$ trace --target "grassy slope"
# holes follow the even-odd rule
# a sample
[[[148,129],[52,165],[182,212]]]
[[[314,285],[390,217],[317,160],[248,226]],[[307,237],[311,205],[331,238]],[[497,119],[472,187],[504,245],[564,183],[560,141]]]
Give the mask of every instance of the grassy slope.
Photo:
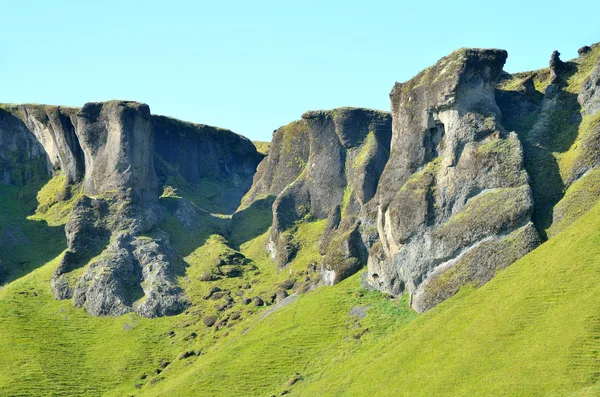
[[[56,260],[7,285],[0,296],[0,395],[23,396],[40,396],[45,395],[62,396],[99,395],[143,372],[157,366],[160,359],[168,359],[178,353],[178,346],[167,336],[175,321],[171,318],[154,320],[143,319],[136,315],[127,315],[116,318],[101,318],[89,316],[84,310],[74,308],[69,301],[54,301],[50,289],[50,279],[57,262]],[[180,337],[176,335],[175,340],[180,341]]]
[[[315,291],[301,296],[294,302],[262,318],[267,313],[262,313],[215,346],[191,366],[181,365],[173,368],[173,372],[167,380],[157,385],[144,388],[142,395],[266,396],[295,388],[301,383],[291,386],[287,382],[297,374],[306,379],[317,376],[338,360],[342,362],[365,344],[380,339],[394,328],[399,327],[415,318],[416,314],[409,309],[405,300],[397,303],[384,299],[379,293],[366,293],[359,287],[359,276],[355,276],[332,288],[321,287]],[[369,306],[367,318],[360,320],[348,314],[354,305]]]
[[[182,228],[170,214],[162,225],[173,237],[183,266],[179,281],[194,303],[194,307],[179,316],[149,320],[132,313],[115,319],[90,317],[84,310],[72,307],[70,300],[57,302],[51,297],[50,278],[66,245],[63,227],[48,227],[46,221],[58,225],[65,222],[64,209],[73,203],[56,202],[54,198],[61,190],[63,180],[58,176],[45,185],[36,196],[34,189],[24,189],[12,186],[0,186],[0,232],[7,230],[28,241],[12,248],[4,244],[0,253],[4,264],[21,271],[11,273],[12,280],[0,292],[0,395],[60,395],[67,396],[108,394],[117,396],[136,394],[139,388],[163,381],[172,369],[189,363],[192,359],[178,361],[177,357],[185,351],[206,352],[217,349],[254,321],[268,308],[241,304],[242,297],[233,294],[245,283],[252,283],[252,288],[244,290],[245,297],[261,296],[266,297],[280,289],[279,284],[289,278],[305,278],[307,263],[318,258],[317,241],[325,225],[325,220],[300,224],[296,238],[300,246],[299,253],[285,271],[277,272],[265,253],[266,233],[244,243],[248,237],[247,228],[253,225],[261,209],[240,223],[242,230],[231,229],[230,233],[243,246],[242,250],[252,261],[240,277],[220,277],[210,282],[200,281],[200,275],[207,269],[213,268],[218,255],[232,251],[224,238],[210,233],[223,232],[226,220],[204,213],[202,223],[210,226],[204,230]],[[231,290],[236,304],[225,312],[217,312],[214,306],[223,302],[203,299],[207,292],[214,286]],[[216,315],[221,319],[233,313],[241,315],[239,320],[230,322],[229,327],[217,331],[202,324],[202,320],[208,315]],[[173,362],[159,374],[155,372],[165,360]],[[161,199],[169,210],[176,198]]]
[[[271,142],[257,141],[253,141],[253,143],[255,146],[258,152],[262,154],[267,155],[270,149]]]
[[[467,289],[414,321],[408,310],[361,295],[356,276],[332,288],[324,288],[305,296],[257,324],[246,333],[199,359],[193,366],[179,369],[178,375],[154,387],[144,388],[142,395],[268,395],[285,389],[298,396],[333,395],[355,396],[383,395],[546,396],[597,395],[600,357],[600,204],[556,237],[500,273],[496,278],[478,290]],[[348,314],[350,305],[370,303],[373,307],[358,329],[370,328],[359,344],[351,335],[357,330]],[[286,380],[298,371],[305,379],[292,386],[286,386]]]

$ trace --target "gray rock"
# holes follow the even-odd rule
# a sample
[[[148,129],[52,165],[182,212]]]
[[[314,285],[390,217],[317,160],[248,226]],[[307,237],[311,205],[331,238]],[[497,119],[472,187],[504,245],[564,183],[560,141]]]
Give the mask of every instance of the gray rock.
[[[292,260],[297,250],[293,237],[293,229],[297,221],[309,218],[325,219],[341,204],[339,217],[357,214],[363,204],[371,199],[375,192],[378,180],[388,156],[391,133],[391,119],[389,113],[359,108],[342,108],[329,111],[316,111],[304,113],[303,120],[295,122],[276,131],[269,155],[259,169],[250,192],[244,200],[246,206],[262,194],[277,195],[273,208],[273,223],[270,234],[267,249],[278,266],[283,267]]]
[[[85,196],[75,205],[65,228],[68,248],[51,280],[56,299],[74,298],[74,305],[85,307],[93,315],[117,315],[133,310],[146,317],[175,314],[185,309],[189,303],[174,281],[174,255],[167,235],[156,226],[166,211],[158,204],[158,187],[173,175],[188,184],[199,184],[209,180],[213,189],[218,190],[224,208],[235,209],[250,186],[256,168],[262,157],[249,140],[226,130],[184,122],[160,116],[152,116],[147,105],[127,100],[85,104],[82,109],[37,105],[1,105],[0,110],[0,176],[4,183],[40,186],[48,180],[52,172],[60,170],[66,175],[67,184],[83,181]],[[195,227],[201,221],[195,208],[187,199],[180,199],[173,214],[185,227]],[[74,285],[70,285],[66,275],[73,270],[89,264],[86,274]],[[240,269],[234,268],[228,274],[238,273]]]
[[[305,120],[299,120],[282,127],[274,132],[268,156],[259,165],[253,180],[252,186],[242,200],[241,209],[248,207],[260,197],[279,195],[285,188],[295,181],[305,168],[308,160],[310,148],[309,141],[309,128]]]
[[[190,201],[186,198],[183,198],[177,201],[177,208],[174,214],[176,219],[186,228],[192,228],[200,222],[200,218],[194,207]]]
[[[366,317],[367,315],[367,310],[371,307],[367,306],[353,306],[350,311],[349,314],[350,317],[355,317],[358,319],[362,319]]]
[[[85,155],[85,173],[84,186],[86,194],[97,195],[109,191],[130,189],[133,195],[144,200],[157,198],[157,182],[154,164],[154,139],[153,126],[149,107],[142,103],[122,101],[113,101],[103,103],[88,103],[77,113],[76,132]]]
[[[289,296],[286,290],[281,290],[277,292],[276,295],[275,299],[277,303],[278,303],[282,301]]]
[[[0,106],[0,183],[22,186],[28,183],[39,187],[48,180],[53,168],[53,163],[46,153],[43,145],[38,140],[34,133],[30,131],[22,120],[24,112],[23,106]]]
[[[212,316],[206,316],[203,320],[203,324],[208,327],[211,327],[216,323],[217,319],[216,317]]]
[[[560,59],[560,53],[557,51],[553,51],[549,64],[550,72],[551,72],[550,79],[551,84],[557,83],[561,72],[564,70],[565,64]]]
[[[495,86],[507,56],[504,50],[458,50],[404,84],[397,83],[392,91],[393,133],[390,158],[381,177],[375,198],[368,203],[360,214],[361,221],[366,225],[376,224],[379,240],[370,247],[366,285],[394,295],[410,292],[415,310],[423,311],[443,300],[430,297],[434,295],[444,299],[456,292],[458,287],[438,285],[444,292],[424,287],[432,283],[432,278],[455,271],[460,257],[465,268],[476,267],[481,256],[475,253],[484,246],[487,256],[496,258],[487,262],[484,276],[476,272],[456,280],[456,286],[480,280],[485,283],[494,271],[534,248],[538,241],[535,230],[529,224],[533,203],[527,175],[523,166],[523,152],[516,134],[506,132],[500,123],[500,112],[495,100]],[[518,236],[514,253],[503,255],[503,235]]]
[[[292,289],[296,281],[295,279],[286,279],[281,285],[281,287],[285,290],[287,290]]]
[[[592,50],[591,47],[587,46],[582,46],[584,47],[579,48],[577,52],[580,57],[583,56],[588,53]]]

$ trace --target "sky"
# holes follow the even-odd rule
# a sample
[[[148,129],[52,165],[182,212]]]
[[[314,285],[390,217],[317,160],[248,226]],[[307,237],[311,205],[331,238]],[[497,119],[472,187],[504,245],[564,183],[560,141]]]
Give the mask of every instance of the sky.
[[[552,50],[560,50],[563,60],[577,57],[577,48],[600,41],[600,1],[580,0],[568,2],[530,0],[512,1],[400,1],[255,0],[237,1],[154,1],[150,0],[54,1],[0,0],[0,103],[37,103],[80,106],[87,102],[117,99],[135,100],[149,104],[152,113],[230,129],[253,140],[271,141],[273,130],[299,118],[304,111],[349,106],[389,110],[389,93],[395,81],[405,81],[459,47],[504,48],[510,54],[504,70],[515,72],[547,67]]]

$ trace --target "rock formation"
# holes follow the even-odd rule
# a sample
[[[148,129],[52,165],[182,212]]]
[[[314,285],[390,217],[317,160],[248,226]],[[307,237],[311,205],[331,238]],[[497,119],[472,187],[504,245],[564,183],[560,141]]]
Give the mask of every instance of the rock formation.
[[[341,262],[334,260],[324,262],[324,272],[328,272],[331,283],[356,272],[360,267],[354,256],[365,253],[353,251],[354,244],[349,242],[357,237],[359,223],[356,217],[361,208],[374,195],[379,177],[388,158],[391,133],[391,116],[385,112],[356,108],[341,108],[330,111],[315,111],[305,113],[299,121],[294,122],[275,131],[269,155],[259,167],[253,186],[243,202],[247,205],[258,198],[270,195],[277,196],[273,205],[273,222],[268,243],[268,250],[278,266],[283,267],[294,257],[296,249],[293,239],[293,229],[296,223],[307,217],[321,219],[329,217],[330,221],[321,249],[323,253],[342,258]],[[343,227],[339,227],[343,218]]]
[[[230,234],[228,227],[249,227],[227,244],[236,246],[266,231],[273,214],[265,248],[278,268],[284,268],[297,254],[295,234],[300,223],[320,219],[328,219],[319,243],[321,281],[331,285],[367,266],[363,284],[394,296],[409,293],[413,309],[425,312],[454,294],[464,285],[481,285],[588,210],[597,201],[598,191],[577,186],[600,184],[600,59],[596,45],[582,48],[576,60],[562,61],[557,50],[552,54],[548,68],[512,75],[502,71],[508,53],[493,49],[461,49],[443,58],[405,83],[396,83],[391,92],[391,113],[353,107],[307,112],[299,120],[275,130],[268,155],[263,159],[250,141],[227,130],[151,115],[147,104],[119,101],[86,104],[82,109],[35,105],[0,105],[0,175],[4,184],[42,186],[52,173],[61,172],[70,186],[81,186],[82,197],[74,204],[66,226],[67,248],[51,281],[57,300],[70,298],[93,315],[119,315],[133,310],[146,317],[176,314],[190,303],[176,282],[177,260],[168,232],[158,227],[166,216],[172,216],[186,231],[193,232],[214,212],[234,214],[222,234]],[[175,198],[170,208],[160,196]],[[250,208],[251,219],[244,218],[244,211]],[[190,191],[194,194],[178,196],[178,191]]]
[[[159,203],[159,188],[171,177],[185,184],[194,184],[206,179],[227,193],[235,203],[249,189],[252,175],[262,157],[247,139],[227,131],[152,115],[148,106],[137,102],[113,101],[102,103],[89,103],[80,109],[32,105],[4,106],[0,111],[0,138],[3,145],[0,155],[4,183],[21,184],[46,182],[52,172],[64,172],[67,184],[82,183],[84,196],[75,203],[65,228],[68,247],[51,279],[56,299],[73,298],[74,305],[84,307],[92,315],[119,315],[134,310],[147,318],[180,313],[190,303],[175,282],[175,257],[168,234],[157,226],[166,211]],[[83,267],[83,277],[73,276],[73,271]]]
[[[504,50],[457,50],[404,84],[397,83],[391,93],[393,130],[390,159],[381,177],[376,196],[361,215],[365,223],[374,220],[380,240],[371,247],[365,281],[370,286],[395,295],[408,291],[412,298],[412,306],[419,311],[425,311],[457,292],[462,285],[469,283],[483,284],[491,278],[496,270],[504,267],[536,246],[538,242],[537,234],[530,220],[533,204],[527,175],[523,167],[523,152],[516,134],[505,131],[500,122],[500,112],[495,101],[495,86],[507,56]]]

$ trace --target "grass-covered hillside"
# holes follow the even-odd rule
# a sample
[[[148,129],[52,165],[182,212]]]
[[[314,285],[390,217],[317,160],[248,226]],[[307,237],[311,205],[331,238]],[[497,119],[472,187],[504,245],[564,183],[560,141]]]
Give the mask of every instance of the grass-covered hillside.
[[[258,319],[244,332],[235,332],[189,366],[179,362],[156,386],[145,386],[139,395],[207,395],[215,396],[248,395],[267,396],[287,391],[293,396],[589,396],[600,393],[598,382],[600,318],[600,204],[559,235],[497,275],[491,282],[479,289],[467,289],[420,317],[407,309],[404,300],[395,303],[360,289],[357,275],[332,288],[322,288],[301,298],[263,319]]]
[[[0,395],[13,396],[130,396],[267,396],[287,393],[298,396],[333,395],[347,396],[386,395],[578,396],[597,395],[600,308],[600,204],[561,233],[501,273],[481,289],[467,289],[420,317],[409,308],[406,296],[398,301],[360,287],[360,273],[333,287],[322,287],[287,298],[281,303],[264,307],[241,303],[247,297],[266,297],[291,278],[301,281],[315,276],[306,267],[318,256],[315,243],[324,227],[324,221],[301,223],[297,229],[301,248],[293,263],[285,271],[276,272],[264,250],[266,233],[251,239],[234,251],[223,237],[213,235],[205,239],[204,244],[182,258],[186,269],[179,281],[194,302],[191,310],[178,316],[147,320],[131,313],[117,318],[91,316],[68,301],[55,301],[51,295],[50,278],[58,259],[53,259],[3,286],[0,298]],[[215,258],[240,251],[252,262],[240,277],[207,279],[203,273],[216,271]],[[216,308],[228,299],[204,299],[214,286],[234,292],[232,306],[225,309]],[[203,321],[211,315],[217,323],[209,327]],[[31,248],[42,248],[42,242],[31,239]],[[40,233],[48,228],[42,221],[37,227]]]

